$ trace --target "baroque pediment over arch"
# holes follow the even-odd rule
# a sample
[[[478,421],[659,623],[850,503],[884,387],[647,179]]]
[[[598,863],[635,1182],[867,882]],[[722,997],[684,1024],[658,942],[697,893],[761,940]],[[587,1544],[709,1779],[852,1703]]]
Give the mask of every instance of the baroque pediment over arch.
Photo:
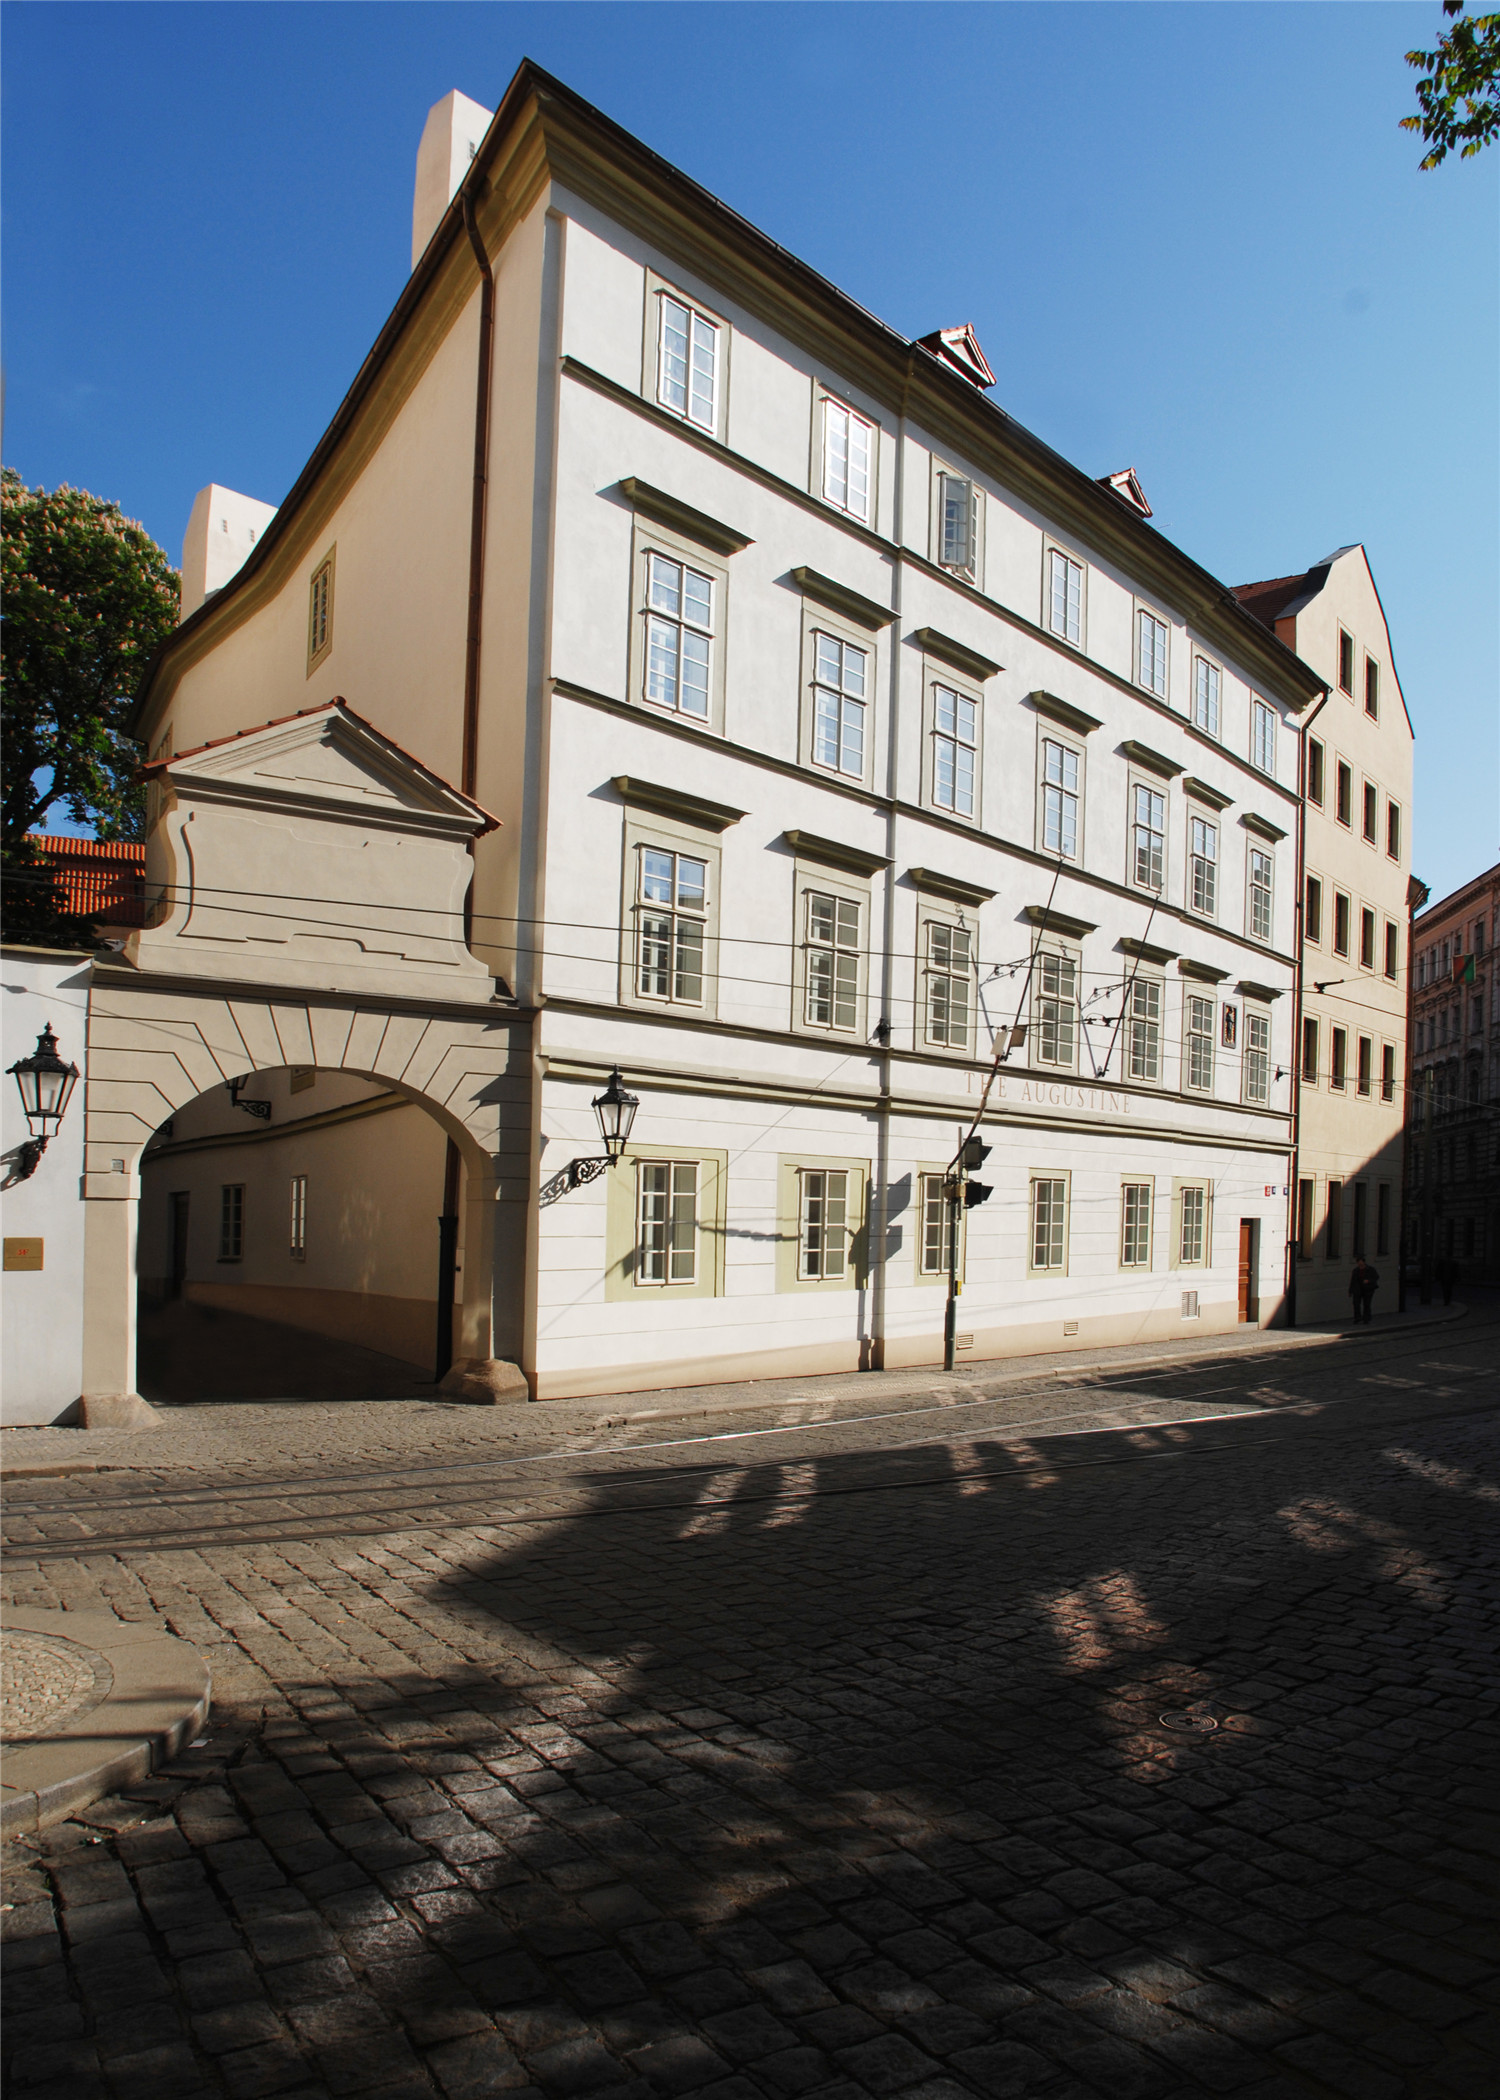
[[[492,971],[469,950],[463,910],[473,869],[470,844],[498,820],[339,701],[158,760],[145,770],[151,792],[146,876],[149,924],[128,941],[124,958],[138,969],[282,986],[473,1001],[493,996]]]
[[[160,760],[145,769],[147,780],[160,779],[175,795],[310,810],[336,821],[342,813],[353,820],[389,821],[398,828],[419,828],[471,837],[494,829],[498,820],[371,725],[339,699],[327,704]]]

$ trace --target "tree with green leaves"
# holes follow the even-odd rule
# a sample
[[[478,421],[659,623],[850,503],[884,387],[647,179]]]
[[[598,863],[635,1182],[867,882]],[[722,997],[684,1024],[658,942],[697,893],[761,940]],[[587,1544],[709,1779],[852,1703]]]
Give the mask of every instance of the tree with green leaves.
[[[1420,133],[1429,149],[1419,165],[1424,171],[1438,166],[1456,146],[1465,158],[1476,155],[1500,133],[1500,14],[1465,17],[1463,0],[1443,0],[1443,12],[1455,25],[1442,35],[1435,50],[1407,52],[1407,63],[1425,74],[1416,86],[1419,113],[1401,119],[1401,128]]]
[[[179,579],[162,549],[115,505],[76,488],[32,489],[9,467],[0,472],[0,557],[5,617],[0,628],[0,728],[3,732],[3,862],[6,932],[32,938],[77,940],[84,930],[63,913],[53,881],[29,840],[55,806],[105,840],[136,840],[144,836],[144,797],[139,778],[140,752],[123,730],[136,687],[150,655],[179,622]]]

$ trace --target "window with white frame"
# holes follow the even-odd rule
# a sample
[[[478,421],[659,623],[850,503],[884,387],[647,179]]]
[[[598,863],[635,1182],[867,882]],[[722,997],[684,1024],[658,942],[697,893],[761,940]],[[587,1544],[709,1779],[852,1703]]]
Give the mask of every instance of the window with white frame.
[[[1152,1229],[1153,1186],[1149,1180],[1122,1183],[1121,1267],[1150,1268],[1152,1253],[1151,1239]]]
[[[973,956],[972,934],[967,926],[943,921],[928,921],[926,929],[926,1037],[931,1044],[967,1051],[970,1043],[972,1000]]]
[[[846,405],[826,396],[823,403],[823,494],[826,500],[862,522],[870,523],[872,476],[875,425]]]
[[[804,1020],[809,1027],[849,1032],[857,1028],[860,973],[861,909],[858,900],[810,889],[805,894]]]
[[[1248,904],[1249,930],[1252,938],[1264,942],[1271,942],[1273,926],[1273,861],[1269,851],[1252,844],[1248,849]]]
[[[1191,1089],[1207,1092],[1212,1091],[1214,1080],[1214,1001],[1209,997],[1190,992],[1185,1001],[1186,1063],[1186,1084]]]
[[[1079,851],[1079,784],[1081,764],[1079,751],[1047,735],[1042,740],[1041,790],[1042,812],[1042,849],[1065,859],[1076,859]]]
[[[798,1274],[801,1279],[824,1281],[843,1278],[848,1272],[850,1233],[849,1204],[849,1174],[847,1170],[805,1169],[799,1174],[799,1225]]]
[[[708,905],[708,862],[671,850],[642,846],[637,848],[637,991],[642,998],[701,1007],[704,997],[704,966]]]
[[[637,1217],[635,1283],[641,1286],[694,1285],[698,1279],[698,1191],[699,1171],[698,1162],[641,1160],[637,1162]]]
[[[1151,1083],[1159,1081],[1161,1062],[1162,983],[1159,979],[1138,974],[1128,986],[1126,997],[1127,1041],[1127,1068],[1131,1079]]]
[[[1179,1192],[1178,1264],[1183,1267],[1205,1266],[1207,1257],[1208,1191],[1206,1185],[1186,1185]]]
[[[1036,1177],[1031,1184],[1031,1269],[1041,1272],[1065,1270],[1067,1255],[1067,1208],[1068,1184],[1065,1177]]]
[[[1134,885],[1158,894],[1164,885],[1166,797],[1164,793],[1137,781],[1131,788],[1132,821],[1131,834],[1131,874]]]
[[[855,779],[863,778],[865,765],[869,651],[834,634],[819,630],[814,637],[814,690],[812,755],[815,763]]]
[[[297,1174],[290,1177],[289,1192],[289,1251],[293,1259],[305,1259],[307,1226],[307,1174]]]
[[[978,514],[979,494],[971,479],[944,470],[937,473],[937,507],[936,556],[938,564],[972,580],[977,570],[978,558]]]
[[[1190,819],[1189,854],[1189,902],[1191,910],[1206,917],[1214,917],[1216,910],[1218,846],[1218,828],[1215,822],[1193,815]]]
[[[1060,549],[1050,548],[1047,553],[1047,623],[1050,631],[1078,647],[1082,645],[1084,566]]]
[[[711,664],[715,618],[715,578],[710,574],[651,550],[646,556],[647,638],[645,696],[650,702],[698,720],[708,720],[710,712]]]
[[[933,686],[933,727],[932,794],[935,805],[970,819],[976,814],[976,773],[979,720],[979,701],[939,682]]]
[[[713,432],[717,427],[720,374],[720,327],[682,299],[663,292],[659,297],[657,398],[661,405],[699,427]]]
[[[1243,1098],[1249,1104],[1265,1106],[1269,1103],[1270,1081],[1270,1015],[1247,1007],[1245,1014],[1245,1034],[1242,1061]]]
[[[1220,732],[1220,708],[1222,677],[1219,666],[1207,657],[1199,655],[1194,657],[1193,720],[1195,726],[1217,739]]]
[[[1275,710],[1257,698],[1252,704],[1252,762],[1259,770],[1273,777],[1276,771],[1276,742],[1277,720]]]
[[[949,1199],[947,1176],[931,1172],[920,1177],[921,1211],[921,1233],[920,1273],[925,1276],[942,1276],[948,1274],[952,1244],[952,1206]]]
[[[1074,955],[1045,949],[1036,958],[1036,1014],[1033,1037],[1037,1062],[1072,1069],[1077,1058],[1079,965]]]
[[[1136,619],[1137,683],[1158,697],[1166,699],[1168,687],[1168,654],[1169,626],[1149,610],[1138,609]]]

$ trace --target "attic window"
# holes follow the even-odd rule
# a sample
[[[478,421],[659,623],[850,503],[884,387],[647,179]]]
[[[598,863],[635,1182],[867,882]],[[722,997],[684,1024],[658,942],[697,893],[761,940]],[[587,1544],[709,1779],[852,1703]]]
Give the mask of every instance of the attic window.
[[[959,327],[938,330],[918,339],[919,344],[980,390],[986,390],[994,384],[995,376],[988,364],[971,325],[965,324]]]
[[[1152,508],[1146,498],[1134,468],[1098,477],[1099,485],[1109,488],[1139,515],[1148,518],[1153,515]]]

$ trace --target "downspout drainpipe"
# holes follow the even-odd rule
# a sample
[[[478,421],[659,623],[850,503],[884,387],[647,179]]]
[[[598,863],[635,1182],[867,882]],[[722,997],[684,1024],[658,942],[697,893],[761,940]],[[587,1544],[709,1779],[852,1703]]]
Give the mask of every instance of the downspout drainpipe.
[[[460,785],[466,796],[476,795],[479,698],[493,346],[494,274],[476,225],[473,194],[466,188],[462,197],[463,222],[480,271],[481,285],[462,733]],[[440,1383],[452,1365],[455,1285],[458,1271],[459,1208],[462,1158],[451,1136],[446,1145],[442,1212],[439,1218],[439,1251],[434,1379]],[[465,906],[465,941],[472,946],[474,900],[472,878]]]
[[[1302,1070],[1302,1034],[1305,957],[1304,924],[1306,885],[1305,850],[1308,733],[1331,694],[1327,687],[1303,726],[1298,749],[1298,790],[1296,828],[1294,930],[1294,993],[1293,1024],[1288,1072],[1291,1089],[1292,1121],[1285,1273],[1286,1326],[1296,1328],[1298,1321],[1298,1282],[1300,1195],[1300,1142]]]

